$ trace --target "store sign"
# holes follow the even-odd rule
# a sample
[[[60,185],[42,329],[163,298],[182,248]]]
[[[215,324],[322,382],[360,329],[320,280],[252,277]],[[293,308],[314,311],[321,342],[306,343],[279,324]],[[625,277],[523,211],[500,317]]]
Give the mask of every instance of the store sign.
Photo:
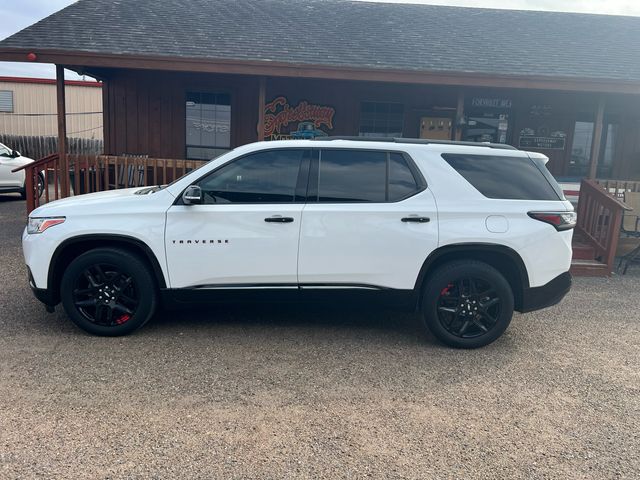
[[[566,146],[566,133],[559,131],[554,132],[549,136],[544,136],[536,135],[533,129],[526,128],[521,131],[519,139],[519,148],[527,149],[548,150],[564,150]]]
[[[336,111],[333,107],[311,104],[306,101],[302,101],[295,106],[290,105],[287,99],[282,95],[265,105],[264,140],[301,139],[307,139],[329,135],[327,131],[333,129],[333,119]]]
[[[491,108],[508,109],[512,108],[512,100],[505,98],[491,98],[477,97],[473,97],[471,101],[471,106],[478,108]]]

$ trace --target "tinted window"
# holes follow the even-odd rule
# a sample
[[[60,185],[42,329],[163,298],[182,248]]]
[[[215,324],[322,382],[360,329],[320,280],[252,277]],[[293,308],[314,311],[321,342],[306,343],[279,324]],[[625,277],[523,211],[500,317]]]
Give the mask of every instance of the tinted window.
[[[401,154],[391,152],[389,160],[389,175],[388,200],[392,202],[401,200],[411,195],[419,190],[415,177],[409,168],[405,159]]]
[[[226,203],[283,203],[295,201],[295,191],[301,163],[305,150],[275,150],[256,153],[236,160],[214,172],[199,182],[204,194],[205,204]]]
[[[319,162],[318,198],[319,202],[386,202],[386,197],[387,152],[376,152],[352,150],[322,150]]]
[[[532,200],[560,200],[559,196],[537,165],[527,157],[511,157],[476,155],[443,154],[442,156],[449,164],[481,193],[488,198]]]

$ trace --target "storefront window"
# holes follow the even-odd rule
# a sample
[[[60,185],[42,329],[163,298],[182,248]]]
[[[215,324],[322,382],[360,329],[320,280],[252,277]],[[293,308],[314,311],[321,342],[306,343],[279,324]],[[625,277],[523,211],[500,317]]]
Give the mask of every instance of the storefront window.
[[[196,159],[209,160],[229,150],[231,146],[231,108],[230,95],[226,94],[202,93],[187,92],[186,101],[186,155],[188,159]]]
[[[403,104],[382,102],[361,102],[359,137],[402,137],[404,113],[403,112]]]
[[[588,176],[589,172],[593,137],[594,122],[576,122],[575,127],[570,162],[567,173],[568,176],[578,178]],[[618,128],[618,125],[613,123],[607,123],[604,128],[601,149],[598,162],[597,173],[597,178],[606,178],[610,176],[614,159]]]

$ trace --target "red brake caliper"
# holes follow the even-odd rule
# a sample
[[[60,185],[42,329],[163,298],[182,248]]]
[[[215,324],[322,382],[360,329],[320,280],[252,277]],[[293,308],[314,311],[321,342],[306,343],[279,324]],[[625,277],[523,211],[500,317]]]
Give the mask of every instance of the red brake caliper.
[[[131,318],[129,314],[124,314],[115,320],[117,325],[121,325],[127,322]]]
[[[450,284],[442,290],[440,294],[441,298],[442,297],[448,294],[450,289],[453,288],[454,285],[452,284]]]

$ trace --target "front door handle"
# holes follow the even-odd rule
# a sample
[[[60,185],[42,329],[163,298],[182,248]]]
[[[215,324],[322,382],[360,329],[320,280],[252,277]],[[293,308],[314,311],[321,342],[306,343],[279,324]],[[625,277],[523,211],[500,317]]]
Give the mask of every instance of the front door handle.
[[[265,218],[265,222],[274,223],[290,223],[294,222],[294,218],[290,217],[274,216],[270,217]]]
[[[409,222],[414,223],[426,223],[430,222],[430,218],[428,217],[411,216],[409,217],[405,217],[401,219],[402,222],[407,223]]]

